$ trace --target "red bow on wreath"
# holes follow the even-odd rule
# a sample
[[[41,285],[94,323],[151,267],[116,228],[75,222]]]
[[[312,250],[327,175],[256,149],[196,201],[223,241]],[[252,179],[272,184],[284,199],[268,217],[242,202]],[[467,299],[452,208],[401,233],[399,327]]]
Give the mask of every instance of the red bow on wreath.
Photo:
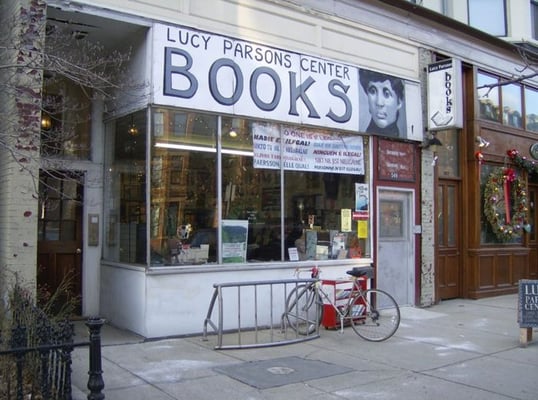
[[[514,182],[516,179],[516,173],[514,169],[510,168],[506,168],[504,171],[504,175],[507,182],[508,181],[510,183]]]
[[[506,223],[510,225],[510,219],[511,219],[510,215],[511,201],[510,199],[511,183],[516,180],[516,175],[515,171],[511,168],[506,168],[503,173],[504,177],[504,191]]]
[[[508,151],[507,149],[507,154],[511,159],[515,158],[518,154],[518,151],[515,149],[509,149]]]

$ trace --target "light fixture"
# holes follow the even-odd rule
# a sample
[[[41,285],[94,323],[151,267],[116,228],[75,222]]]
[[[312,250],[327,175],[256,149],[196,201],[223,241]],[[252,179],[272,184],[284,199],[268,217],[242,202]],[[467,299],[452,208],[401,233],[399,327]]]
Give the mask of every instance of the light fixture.
[[[241,127],[241,120],[237,118],[232,118],[230,131],[229,131],[228,135],[232,138],[236,138],[239,134]]]
[[[134,122],[134,117],[135,116],[131,115],[131,122],[127,131],[130,136],[137,136],[139,132],[137,127]]]
[[[201,146],[185,145],[173,143],[156,142],[155,147],[159,148],[179,150],[196,151],[207,152],[212,153],[216,153],[217,149],[213,147],[205,147]],[[224,149],[224,148],[220,150],[222,154],[239,155],[253,157],[254,155],[253,151],[248,151],[229,149]]]
[[[137,125],[132,124],[129,126],[128,133],[129,135],[133,136],[137,136],[138,134],[138,130],[136,126]]]
[[[437,147],[437,146],[441,146],[443,145],[442,143],[435,135],[431,134],[429,139],[425,142],[422,147],[425,149],[429,149],[427,148],[433,147],[433,149],[431,150],[435,151]]]
[[[50,116],[46,113],[42,113],[41,120],[41,128],[44,130],[49,130],[52,126],[52,120]]]
[[[477,136],[475,142],[476,140],[476,142],[480,148],[487,148],[490,144],[491,143],[487,141],[480,136]]]
[[[436,137],[434,133],[430,133],[428,139],[423,143],[421,147],[424,149],[431,149],[433,152],[433,156],[431,165],[435,167],[439,158],[437,152],[437,147],[439,146],[443,146],[442,142]]]

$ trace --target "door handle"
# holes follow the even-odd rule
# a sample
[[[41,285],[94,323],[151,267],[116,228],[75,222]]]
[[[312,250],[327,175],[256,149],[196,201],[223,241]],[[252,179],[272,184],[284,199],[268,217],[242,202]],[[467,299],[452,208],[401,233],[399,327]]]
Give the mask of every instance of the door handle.
[[[79,248],[77,248],[75,252],[77,253],[75,254],[81,254],[82,252],[83,251]]]

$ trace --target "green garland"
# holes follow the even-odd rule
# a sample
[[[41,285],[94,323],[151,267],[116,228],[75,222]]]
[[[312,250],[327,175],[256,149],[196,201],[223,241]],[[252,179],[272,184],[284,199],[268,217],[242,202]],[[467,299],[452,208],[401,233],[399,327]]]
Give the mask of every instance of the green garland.
[[[524,169],[530,174],[534,174],[538,175],[538,164],[534,161],[528,160],[525,156],[521,156],[521,154],[515,149],[511,149],[506,152],[508,157],[509,157],[513,164],[522,169]]]
[[[525,183],[520,175],[516,175],[514,171],[510,168],[496,168],[490,175],[485,185],[484,194],[484,212],[487,220],[490,224],[494,233],[500,241],[509,241],[521,236],[524,228],[527,215],[527,196],[525,188]],[[509,223],[505,211],[505,182],[507,182],[510,188],[509,193],[509,201],[514,204],[510,209],[510,214]]]

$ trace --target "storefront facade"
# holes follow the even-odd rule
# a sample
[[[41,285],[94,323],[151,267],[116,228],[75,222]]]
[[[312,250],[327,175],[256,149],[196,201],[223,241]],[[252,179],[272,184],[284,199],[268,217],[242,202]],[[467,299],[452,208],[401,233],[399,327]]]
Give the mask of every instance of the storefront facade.
[[[115,323],[149,337],[199,332],[214,282],[291,278],[296,267],[319,265],[325,278],[343,277],[348,268],[375,262],[373,231],[377,197],[381,197],[387,222],[382,222],[387,239],[404,241],[401,251],[411,281],[400,302],[415,304],[415,269],[414,235],[409,227],[415,226],[418,174],[410,165],[418,165],[417,149],[422,140],[421,115],[407,105],[421,104],[419,84],[408,77],[382,72],[381,81],[394,82],[394,93],[379,94],[393,98],[394,111],[379,118],[391,121],[378,132],[367,132],[372,119],[368,111],[368,81],[361,87],[361,75],[372,71],[349,63],[343,58],[338,60],[267,45],[259,42],[178,25],[156,23],[151,26],[145,46],[151,57],[151,99],[148,107],[107,123],[105,137],[105,197],[104,224],[106,235],[103,245],[101,307]],[[384,174],[392,183],[391,189],[374,195],[373,160],[380,147],[385,166]],[[408,174],[403,186],[395,184],[394,160],[401,177]],[[391,285],[390,270],[383,283]]]
[[[503,76],[519,64],[510,45],[463,28],[457,31],[427,14],[403,18],[401,8],[370,2],[305,2],[304,8],[288,2],[259,1],[232,3],[225,1],[183,2],[174,10],[147,4],[143,10],[130,10],[127,2],[113,7],[93,1],[74,5],[50,1],[46,24],[76,24],[122,48],[130,48],[131,58],[125,77],[130,92],[118,91],[115,103],[92,97],[83,136],[88,152],[70,143],[69,163],[60,164],[80,178],[78,184],[65,186],[52,174],[46,179],[83,200],[68,217],[74,238],[67,244],[45,204],[35,202],[38,251],[38,266],[50,268],[49,260],[71,260],[78,268],[82,315],[100,314],[115,325],[151,338],[200,333],[214,283],[292,278],[295,267],[321,266],[323,279],[341,278],[350,267],[375,264],[375,277],[370,283],[391,292],[400,305],[428,306],[444,298],[473,297],[513,292],[517,277],[534,277],[536,261],[532,232],[500,244],[487,233],[483,195],[475,189],[491,175],[488,164],[510,164],[503,147],[525,149],[535,142],[529,124],[533,100],[522,100],[522,126],[514,127],[500,118],[493,122],[479,112],[478,81],[484,76]],[[461,124],[430,130],[428,68],[434,62],[456,59],[461,70]],[[477,153],[477,136],[488,138],[491,145]],[[520,85],[521,95],[532,99],[535,88]],[[433,137],[441,140],[443,146],[429,146]],[[431,42],[432,28],[441,32]],[[50,193],[47,201],[62,203]],[[535,196],[531,181],[528,196]]]

